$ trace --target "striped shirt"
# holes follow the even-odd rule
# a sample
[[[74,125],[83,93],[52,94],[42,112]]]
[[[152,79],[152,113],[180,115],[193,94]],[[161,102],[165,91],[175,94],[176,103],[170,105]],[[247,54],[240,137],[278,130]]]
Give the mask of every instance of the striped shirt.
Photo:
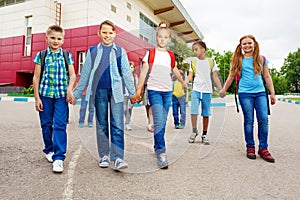
[[[67,93],[67,89],[69,81],[69,77],[67,74],[66,65],[65,67],[65,62],[62,49],[55,53],[51,52],[50,48],[48,46],[47,51],[47,53],[45,59],[45,64],[44,69],[42,73],[39,89],[39,94],[42,96],[52,98],[58,98],[65,97]],[[33,61],[35,63],[38,65],[41,65],[41,61],[40,52],[38,52],[35,57]],[[68,65],[70,65],[74,64],[74,61],[71,53],[69,51],[68,56],[68,62],[67,60]]]

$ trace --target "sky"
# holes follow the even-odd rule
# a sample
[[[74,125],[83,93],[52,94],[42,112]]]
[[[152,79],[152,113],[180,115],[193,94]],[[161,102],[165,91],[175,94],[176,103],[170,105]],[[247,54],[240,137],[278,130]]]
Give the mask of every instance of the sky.
[[[234,51],[239,42],[239,40],[243,35],[250,34],[254,35],[260,47],[260,51],[269,61],[269,68],[275,68],[279,71],[285,59],[289,53],[297,51],[300,46],[300,0],[252,0],[250,1],[238,0],[181,0],[180,1],[204,37],[203,41],[205,42],[208,48],[211,48],[221,53],[225,51]]]

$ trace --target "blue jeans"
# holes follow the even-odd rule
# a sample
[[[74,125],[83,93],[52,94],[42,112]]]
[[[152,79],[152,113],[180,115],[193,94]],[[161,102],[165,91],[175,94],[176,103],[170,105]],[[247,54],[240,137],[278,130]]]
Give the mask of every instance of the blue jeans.
[[[123,102],[115,103],[112,92],[112,89],[97,89],[95,95],[96,122],[96,133],[97,139],[98,153],[101,158],[105,155],[110,155],[110,160],[114,161],[118,158],[124,159],[124,107]],[[111,144],[109,144],[109,129],[110,131],[110,139]],[[108,120],[108,113],[110,113],[110,120]],[[108,108],[110,109],[108,112]]]
[[[93,123],[94,113],[94,106],[92,102],[92,101],[91,99],[88,103],[85,99],[86,99],[86,96],[84,95],[82,95],[81,100],[81,104],[79,114],[80,114],[79,119],[79,123],[84,123],[86,114],[87,105],[89,102],[89,106],[88,111],[89,111],[88,118],[88,123]]]
[[[259,149],[268,147],[268,118],[267,97],[265,92],[260,92],[258,93],[239,93],[238,95],[239,99],[242,109],[244,117],[244,130],[246,145],[247,149],[249,147],[255,147],[255,144],[253,135],[254,113],[254,109],[256,112],[256,116],[258,124],[258,133],[259,145]]]
[[[39,113],[40,118],[40,122],[42,130],[44,144],[45,146],[43,150],[44,153],[54,152],[53,160],[64,160],[67,146],[67,133],[66,133],[68,110],[68,104],[65,97],[59,98],[57,99],[40,96],[41,100],[43,104],[43,111]]]
[[[152,112],[153,117],[154,129],[154,148],[156,152],[157,155],[161,154],[166,152],[166,148],[165,141],[164,137],[165,133],[166,124],[169,108],[171,104],[172,98],[172,91],[168,92],[164,92],[151,90],[148,90],[148,96]]]
[[[185,95],[180,97],[175,97],[177,96],[172,95],[172,108],[173,112],[174,124],[175,126],[182,125],[180,126],[185,126],[186,118],[186,108],[185,99]],[[180,117],[179,119],[179,114],[178,112],[180,109]]]

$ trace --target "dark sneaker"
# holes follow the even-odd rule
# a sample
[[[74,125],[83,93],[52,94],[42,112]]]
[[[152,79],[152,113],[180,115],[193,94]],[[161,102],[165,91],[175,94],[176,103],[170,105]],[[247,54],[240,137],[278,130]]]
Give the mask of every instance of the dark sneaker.
[[[168,168],[168,164],[167,157],[166,153],[161,153],[157,158],[157,163],[160,169],[166,169]]]
[[[178,125],[180,126],[177,128],[182,129],[184,128],[184,125]]]
[[[256,159],[255,148],[254,147],[250,147],[248,148],[247,149],[247,157],[250,159]]]
[[[175,129],[179,129],[179,125],[175,125]]]
[[[202,143],[205,145],[209,145],[209,141],[206,135],[202,135]]]
[[[273,163],[275,162],[275,160],[269,152],[267,148],[261,148],[263,149],[259,149],[258,153],[262,159],[263,158],[265,161]]]
[[[99,163],[99,167],[103,168],[107,168],[109,165],[110,161],[108,156],[106,155],[102,157]]]

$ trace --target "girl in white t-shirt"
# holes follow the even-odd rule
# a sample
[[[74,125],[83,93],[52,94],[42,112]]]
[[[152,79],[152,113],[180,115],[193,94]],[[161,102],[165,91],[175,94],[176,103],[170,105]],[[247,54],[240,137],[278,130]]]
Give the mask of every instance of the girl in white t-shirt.
[[[177,78],[182,84],[185,89],[187,88],[187,84],[183,80],[177,67],[170,63],[175,63],[175,58],[173,52],[167,51],[167,46],[171,40],[171,33],[168,22],[161,22],[158,27],[156,35],[157,47],[153,50],[148,51],[143,59],[143,66],[139,80],[136,94],[131,98],[135,101],[141,101],[141,95],[145,82],[147,82],[148,96],[152,112],[153,117],[154,129],[154,148],[156,153],[157,159],[157,163],[160,169],[164,169],[168,168],[168,165],[166,152],[165,137],[164,139],[167,118],[169,109],[172,99],[172,78],[171,76],[173,72]],[[149,65],[149,55],[153,60]],[[154,59],[152,58],[153,54],[149,53],[154,52]],[[150,68],[150,74],[147,73]]]

